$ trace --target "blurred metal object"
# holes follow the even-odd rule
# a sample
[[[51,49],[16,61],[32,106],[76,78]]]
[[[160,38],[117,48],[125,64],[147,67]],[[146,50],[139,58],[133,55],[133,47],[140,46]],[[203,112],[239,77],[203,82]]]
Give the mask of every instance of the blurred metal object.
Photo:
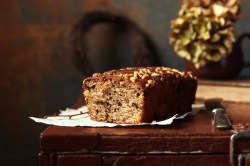
[[[212,98],[214,99],[209,99],[205,100],[204,104],[205,104],[206,109],[208,109],[210,111],[214,112],[214,126],[219,129],[222,130],[228,129],[232,129],[232,125],[229,119],[226,114],[226,110],[225,109],[221,104],[222,99],[218,98]]]
[[[237,140],[241,138],[245,138],[250,139],[250,131],[241,131],[243,132],[239,132],[232,135],[230,139],[230,165],[235,166],[236,166],[236,163],[234,155],[235,155],[236,148],[236,144]],[[245,161],[246,159],[250,159],[250,153],[245,153],[247,154],[239,154],[238,157],[238,166],[245,166]]]
[[[221,108],[217,108],[213,110],[214,114],[214,124],[216,128],[221,129],[232,129],[232,125],[228,117],[227,117],[225,109]]]

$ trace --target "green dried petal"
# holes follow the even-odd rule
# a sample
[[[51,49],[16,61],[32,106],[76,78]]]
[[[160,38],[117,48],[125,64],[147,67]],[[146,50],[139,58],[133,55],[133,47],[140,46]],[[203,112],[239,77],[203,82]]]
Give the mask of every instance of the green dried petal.
[[[175,45],[176,48],[181,47],[183,47],[182,41],[183,40],[180,39],[176,40]]]
[[[186,21],[185,20],[181,18],[177,18],[174,23],[175,24],[180,25],[184,25],[182,24]]]
[[[181,50],[177,51],[177,54],[181,57],[188,59],[186,60],[191,60],[191,56],[189,52],[184,50]]]
[[[224,29],[217,32],[222,35],[228,34],[228,30],[226,29]]]
[[[239,0],[228,0],[226,4],[226,6],[233,6],[237,4],[238,1],[239,3]]]
[[[199,20],[195,19],[190,19],[192,20],[189,20],[191,24],[195,25],[199,24]]]
[[[173,32],[177,34],[181,32],[181,29],[176,29],[178,28],[174,29],[173,28]]]
[[[217,62],[221,60],[222,58],[220,54],[216,54],[213,58],[212,61]]]
[[[220,25],[223,26],[226,24],[226,20],[224,18],[220,18],[219,22],[220,20]]]
[[[222,46],[218,46],[217,48],[219,51],[221,55],[225,55],[227,52],[226,48]]]
[[[201,68],[203,65],[204,67],[207,62],[204,60],[200,60],[200,64]]]
[[[179,45],[185,46],[189,44],[191,41],[190,39],[185,37],[185,36],[182,37],[178,40],[180,40],[180,44]]]
[[[169,41],[170,44],[174,44],[176,40],[175,38],[170,36]]]
[[[190,35],[190,39],[193,41],[196,37],[196,33],[195,32]]]
[[[199,38],[202,39],[206,40],[210,39],[210,33],[207,31],[205,32],[201,34],[200,34]]]
[[[228,12],[228,8],[225,7],[225,6],[217,4],[213,4],[212,6],[213,12],[215,15],[215,16],[220,17],[224,15]]]
[[[207,31],[206,26],[205,24],[202,24],[199,29],[200,29],[199,33],[201,34],[206,32]]]
[[[214,43],[219,41],[221,37],[220,36],[219,34],[214,34],[211,39],[212,40],[210,41]]]
[[[201,67],[201,63],[195,63],[193,62],[195,67],[198,69]]]
[[[206,25],[206,29],[211,30],[212,29],[212,25],[211,22],[207,22]]]
[[[226,39],[223,43],[224,47],[228,49],[229,50],[231,50],[233,46],[233,43],[231,41],[227,40]]]

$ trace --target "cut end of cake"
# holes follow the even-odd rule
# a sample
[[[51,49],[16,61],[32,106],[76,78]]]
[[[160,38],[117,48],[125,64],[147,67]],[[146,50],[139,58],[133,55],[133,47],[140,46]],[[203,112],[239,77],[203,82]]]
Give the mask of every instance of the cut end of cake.
[[[144,103],[143,97],[144,99],[143,89],[139,85],[135,84],[130,84],[126,82],[121,82],[110,80],[105,80],[100,78],[97,82],[88,81],[85,85],[86,89],[84,93],[88,106],[89,114],[93,120],[107,122],[123,124],[131,124],[138,123],[142,122],[143,112],[143,107]]]

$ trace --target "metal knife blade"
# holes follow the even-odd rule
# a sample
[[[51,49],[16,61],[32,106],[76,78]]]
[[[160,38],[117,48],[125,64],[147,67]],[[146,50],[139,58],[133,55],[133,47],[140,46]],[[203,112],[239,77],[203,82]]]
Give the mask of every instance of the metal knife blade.
[[[233,128],[232,127],[232,125],[226,113],[226,111],[224,107],[221,104],[222,99],[218,98],[212,98],[214,99],[209,99],[205,100],[204,104],[205,104],[206,109],[210,110],[210,111],[214,112],[214,126],[219,129],[224,130]]]

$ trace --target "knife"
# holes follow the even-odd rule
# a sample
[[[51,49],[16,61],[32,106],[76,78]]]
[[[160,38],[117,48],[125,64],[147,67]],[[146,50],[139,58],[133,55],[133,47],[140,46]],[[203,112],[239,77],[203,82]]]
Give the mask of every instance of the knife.
[[[206,108],[214,113],[214,126],[219,129],[221,130],[232,129],[232,125],[226,113],[226,111],[224,107],[221,104],[222,99],[218,98],[214,98],[210,99],[206,99],[204,103]]]

